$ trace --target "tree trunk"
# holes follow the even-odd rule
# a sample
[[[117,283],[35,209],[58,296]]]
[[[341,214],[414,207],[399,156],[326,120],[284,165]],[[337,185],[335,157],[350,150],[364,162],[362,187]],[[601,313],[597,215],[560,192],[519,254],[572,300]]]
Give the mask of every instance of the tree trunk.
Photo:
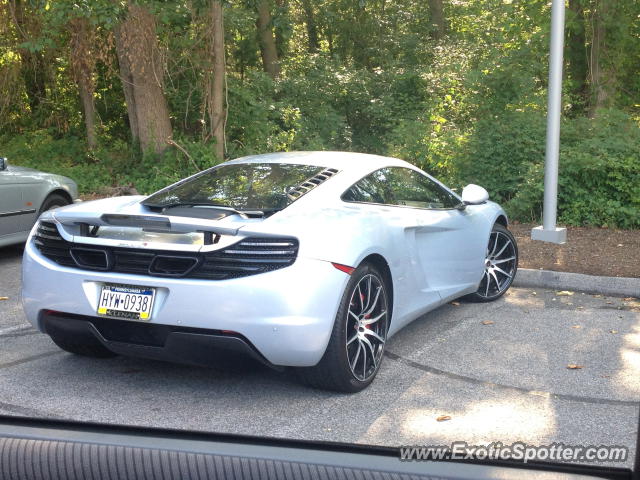
[[[70,34],[70,60],[73,76],[78,88],[79,94],[82,104],[88,147],[94,150],[97,146],[97,142],[95,128],[95,113],[94,96],[95,86],[93,78],[95,63],[95,57],[92,51],[92,47],[94,40],[93,30],[86,18],[81,17],[70,20],[69,24]]]
[[[429,0],[429,8],[431,17],[432,31],[431,33],[433,38],[436,40],[440,40],[444,35],[446,31],[446,21],[444,17],[443,6],[443,0]]]
[[[302,0],[302,4],[305,16],[305,20],[307,33],[308,37],[308,53],[316,53],[319,49],[319,44],[317,28],[314,14],[312,5],[310,0]]]
[[[367,3],[361,2],[353,2],[355,26],[351,31],[352,56],[356,64],[369,70],[371,69],[371,61],[369,44],[370,38],[369,18],[365,7]]]
[[[208,54],[211,60],[210,67],[206,70],[205,87],[206,109],[208,113],[210,129],[211,133],[215,139],[215,155],[220,160],[224,160],[225,146],[225,130],[226,114],[224,98],[225,68],[224,35],[223,8],[220,0],[211,0],[210,21],[208,28]]]
[[[46,62],[42,51],[31,51],[26,48],[19,48],[17,49],[21,62],[21,76],[24,83],[28,101],[32,114],[36,112],[39,107],[46,98],[46,91],[47,77]],[[21,0],[10,0],[8,4],[10,14],[13,20],[19,39],[23,42],[31,41],[39,35],[40,26],[38,23],[38,18],[33,14],[26,11],[25,2]]]
[[[615,75],[611,68],[607,68],[608,62],[606,48],[607,32],[606,27],[608,22],[615,18],[613,10],[613,3],[617,0],[596,0],[593,15],[593,33],[590,57],[591,89],[591,99],[590,116],[594,117],[598,109],[605,108],[610,106],[613,94],[613,90],[615,82]]]
[[[135,103],[134,86],[134,81],[131,69],[129,56],[126,47],[123,43],[122,25],[118,25],[114,30],[115,43],[119,66],[121,81],[126,104],[131,135],[134,142],[139,142],[139,129]]]
[[[131,129],[133,138],[139,140],[142,151],[160,153],[166,149],[168,140],[172,135],[172,131],[168,107],[163,88],[163,72],[161,58],[157,42],[155,19],[147,9],[137,4],[129,3],[127,18],[116,29],[116,46]]]
[[[276,27],[274,29],[275,41],[278,58],[281,59],[285,57],[288,50],[288,30],[290,29],[289,18],[287,13],[288,9],[288,0],[275,0],[276,8],[276,14],[279,20]]]
[[[574,87],[574,93],[584,100],[586,98],[588,90],[587,85],[588,71],[588,52],[586,46],[586,36],[585,32],[586,20],[582,3],[583,0],[569,0],[569,11],[571,16],[567,24],[567,52],[568,68]]]
[[[256,24],[264,71],[269,74],[272,78],[277,79],[280,73],[280,66],[274,36],[273,34],[269,0],[258,0],[256,6],[258,14]]]

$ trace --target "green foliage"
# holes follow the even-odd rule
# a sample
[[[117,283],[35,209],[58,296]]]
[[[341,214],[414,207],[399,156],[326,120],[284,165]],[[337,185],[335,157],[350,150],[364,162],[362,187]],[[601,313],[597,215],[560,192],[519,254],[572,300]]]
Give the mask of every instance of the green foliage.
[[[471,2],[444,2],[448,29],[445,37],[435,41],[428,1],[325,0],[311,3],[320,49],[310,55],[306,25],[309,19],[302,2],[272,2],[271,20],[283,74],[275,81],[264,73],[256,31],[255,2],[246,0],[224,1],[226,62],[226,158],[273,151],[304,150],[348,150],[397,156],[423,168],[457,189],[471,182],[486,186],[493,199],[503,203],[514,220],[539,221],[542,201],[550,5],[548,1],[479,0]],[[57,0],[20,2],[30,22],[19,30],[6,9],[0,9],[0,155],[12,162],[67,175],[77,180],[83,193],[98,192],[114,185],[132,185],[145,194],[216,163],[205,112],[205,73],[212,62],[207,33],[211,3],[207,0],[179,1],[140,0],[155,14],[165,87],[175,141],[184,151],[172,145],[162,156],[142,155],[131,138],[113,39],[114,29],[126,11],[126,2]],[[558,217],[562,223],[639,228],[640,89],[640,2],[618,0],[608,18],[603,67],[609,73],[612,109],[591,117],[589,79],[577,78],[579,69],[567,68],[563,93],[567,116],[563,121]],[[82,106],[71,70],[68,20],[77,17],[87,18],[96,30],[95,104],[99,147],[91,152],[86,149]],[[585,16],[568,13],[568,27],[573,33],[578,25],[587,33],[577,51],[585,56],[593,36],[592,17],[596,0],[580,0]],[[46,95],[35,109],[26,80],[34,79],[34,71],[23,69],[27,50],[45,65],[38,73],[46,85]],[[611,6],[614,0],[599,0]]]
[[[560,158],[558,207],[560,222],[570,225],[587,225],[626,228],[640,228],[640,129],[635,122],[620,111],[602,111],[594,120],[580,119],[568,121],[563,125],[564,131]],[[543,161],[531,162],[518,192],[506,205],[511,214],[522,220],[537,220],[541,216],[544,172]]]
[[[0,151],[8,158],[10,164],[19,165],[70,177],[78,183],[81,194],[99,193],[103,194],[109,192],[110,187],[123,186],[134,186],[140,193],[148,194],[217,163],[211,145],[185,140],[176,142],[189,154],[190,158],[178,148],[170,148],[161,156],[148,154],[144,156],[121,140],[112,140],[108,148],[103,147],[91,152],[87,152],[83,138],[67,135],[58,139],[47,130],[38,130],[17,136],[11,135],[0,136]]]
[[[126,152],[127,146],[122,144],[114,148],[110,152],[100,151],[88,155],[83,138],[71,135],[56,138],[51,131],[42,129],[29,132],[22,135],[6,135],[0,136],[0,151],[9,159],[9,163],[34,168],[42,171],[59,174],[72,178],[77,181],[83,193],[92,192],[98,192],[106,186],[112,185],[114,181],[114,171],[119,169],[114,165],[122,162],[122,154]]]
[[[537,111],[507,111],[499,115],[490,113],[477,121],[474,131],[465,148],[463,156],[460,160],[460,173],[463,182],[480,184],[490,192],[493,199],[500,202],[507,202],[517,194],[531,165],[543,162],[545,153],[545,116]]]

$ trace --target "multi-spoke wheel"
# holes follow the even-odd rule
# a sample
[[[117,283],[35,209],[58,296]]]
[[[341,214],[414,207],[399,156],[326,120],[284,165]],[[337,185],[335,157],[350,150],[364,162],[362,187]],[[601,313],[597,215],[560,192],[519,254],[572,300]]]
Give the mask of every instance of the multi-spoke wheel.
[[[345,290],[336,318],[329,344],[321,361],[314,367],[300,369],[300,373],[304,380],[316,387],[346,392],[357,392],[369,385],[380,368],[391,315],[386,284],[383,276],[372,265],[363,264],[353,272]]]
[[[492,301],[498,298],[506,292],[512,283],[517,271],[518,261],[518,252],[516,240],[512,234],[503,226],[499,224],[495,224],[490,235],[484,265],[484,271],[483,276],[477,291],[469,296],[470,300],[481,301]]]
[[[382,281],[376,274],[370,273],[362,277],[352,292],[346,320],[346,330],[347,334],[346,347],[349,364],[353,376],[360,381],[366,381],[376,373],[383,354],[387,330],[387,315],[386,296]]]

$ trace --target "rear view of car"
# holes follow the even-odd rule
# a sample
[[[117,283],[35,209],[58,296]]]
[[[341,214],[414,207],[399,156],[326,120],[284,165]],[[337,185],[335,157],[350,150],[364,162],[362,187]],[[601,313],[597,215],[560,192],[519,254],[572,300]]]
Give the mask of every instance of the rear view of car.
[[[119,354],[201,365],[215,365],[220,359],[245,355],[273,368],[295,367],[302,378],[312,386],[352,393],[367,387],[379,372],[387,339],[410,322],[451,299],[466,295],[476,301],[495,301],[510,287],[517,268],[517,245],[506,227],[506,216],[481,187],[466,188],[461,198],[428,174],[398,159],[345,152],[291,152],[250,157],[229,161],[176,183],[148,197],[134,196],[98,200],[44,213],[32,231],[24,252],[22,300],[27,319],[67,352],[102,358]]]
[[[324,351],[341,292],[339,286],[346,276],[326,261],[300,257],[297,237],[266,230],[261,234],[260,226],[303,195],[305,182],[332,176],[323,166],[286,163],[233,164],[199,174],[148,197],[122,197],[85,203],[58,213],[46,213],[34,229],[25,251],[23,301],[28,319],[66,351],[99,357],[121,354],[206,365],[211,365],[221,356],[242,353],[270,366],[309,366],[317,363]],[[305,288],[305,279],[322,279],[321,285]]]

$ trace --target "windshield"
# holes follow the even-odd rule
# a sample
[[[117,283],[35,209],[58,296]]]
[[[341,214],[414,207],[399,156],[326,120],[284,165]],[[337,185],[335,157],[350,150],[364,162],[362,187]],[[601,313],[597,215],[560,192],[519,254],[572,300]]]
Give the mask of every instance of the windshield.
[[[223,165],[155,193],[146,199],[143,204],[150,207],[166,207],[182,205],[206,205],[227,207],[239,210],[280,210],[289,205],[293,200],[287,193],[305,181],[321,172],[324,168],[319,166],[279,163],[247,163]]]

